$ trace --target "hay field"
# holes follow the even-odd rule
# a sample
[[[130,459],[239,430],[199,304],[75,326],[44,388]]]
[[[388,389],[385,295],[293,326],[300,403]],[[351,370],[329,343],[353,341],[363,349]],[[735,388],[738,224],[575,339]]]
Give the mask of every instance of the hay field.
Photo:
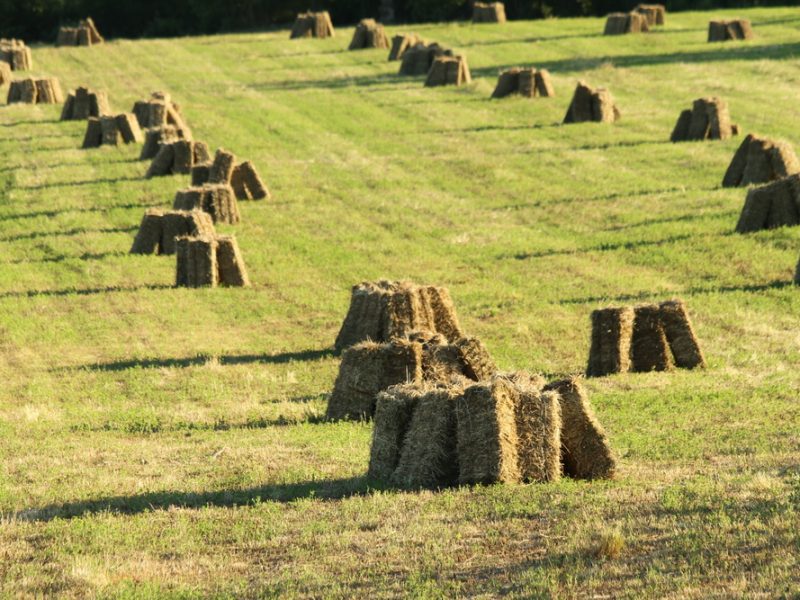
[[[754,9],[735,13],[753,19],[756,41],[707,45],[707,21],[723,12],[669,14],[667,28],[647,36],[602,37],[603,19],[515,22],[504,25],[441,24],[403,28],[466,53],[475,80],[469,87],[424,89],[421,78],[401,78],[383,50],[346,51],[353,28],[339,28],[335,39],[289,41],[287,32],[108,43],[91,49],[34,47],[35,74],[58,76],[65,91],[81,84],[108,90],[112,108],[124,111],[156,89],[173,93],[196,137],[254,162],[273,193],[273,201],[241,203],[242,224],[218,229],[236,234],[254,285],[251,289],[173,290],[174,258],[127,255],[145,208],[168,205],[187,177],[145,178],[138,146],[79,151],[85,124],[58,121],[60,106],[0,106],[0,597],[31,596],[142,598],[335,597],[683,598],[796,596],[800,555],[800,295],[790,282],[800,253],[800,227],[740,235],[733,232],[746,191],[719,186],[739,141],[673,144],[667,141],[679,113],[701,95],[722,95],[743,130],[788,140],[800,150],[800,13],[795,9]],[[591,309],[607,305],[681,296],[686,300],[710,366],[706,371],[624,375],[588,381],[592,403],[620,457],[619,480],[408,493],[375,488],[365,479],[371,426],[320,422],[339,362],[330,349],[348,305],[351,284],[380,276],[449,286],[465,331],[480,337],[503,369],[528,369],[553,376],[581,372],[588,357]],[[578,78],[611,89],[623,114],[620,123],[559,126]],[[557,98],[488,100],[500,68],[524,64],[550,69]]]

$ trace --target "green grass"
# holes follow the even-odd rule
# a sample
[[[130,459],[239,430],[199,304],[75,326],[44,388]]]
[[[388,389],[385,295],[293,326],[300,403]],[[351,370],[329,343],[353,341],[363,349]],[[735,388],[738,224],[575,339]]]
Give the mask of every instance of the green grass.
[[[400,78],[383,51],[345,52],[352,30],[342,29],[334,40],[287,41],[288,32],[111,43],[91,49],[34,48],[36,73],[58,76],[65,90],[83,84],[108,90],[113,108],[125,110],[157,88],[173,93],[198,138],[254,161],[274,193],[273,201],[242,203],[242,224],[223,229],[237,234],[254,285],[251,289],[173,290],[174,259],[126,254],[146,206],[167,206],[186,177],[146,180],[137,147],[80,151],[84,124],[57,122],[59,107],[0,107],[0,596],[153,598],[234,597],[420,597],[618,598],[797,597],[800,549],[799,295],[790,283],[800,251],[800,227],[736,236],[734,226],[746,192],[720,188],[721,177],[739,141],[669,144],[677,114],[699,96],[722,95],[741,129],[800,143],[796,90],[800,81],[800,20],[795,9],[739,10],[753,21],[758,38],[750,43],[706,44],[705,27],[713,13],[674,13],[665,29],[648,36],[601,37],[601,19],[418,26],[414,31],[466,53],[476,81],[465,88],[424,89],[419,78]],[[687,301],[710,365],[706,371],[623,375],[588,382],[594,406],[620,456],[619,480],[408,493],[379,487],[365,479],[371,426],[319,422],[338,367],[330,349],[356,282],[381,276],[449,286],[465,330],[482,338],[503,369],[529,369],[553,376],[583,371],[588,353],[589,313],[599,305],[682,296]],[[624,115],[619,124],[559,126],[577,79],[611,88]],[[499,69],[521,63],[551,69],[557,99],[488,101]]]

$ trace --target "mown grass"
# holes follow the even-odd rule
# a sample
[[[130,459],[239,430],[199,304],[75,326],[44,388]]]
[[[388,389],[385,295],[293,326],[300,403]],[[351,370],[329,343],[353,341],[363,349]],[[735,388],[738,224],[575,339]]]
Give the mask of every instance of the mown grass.
[[[707,13],[670,14],[668,27],[651,35],[603,38],[601,19],[515,22],[502,26],[424,25],[413,30],[466,53],[476,81],[464,89],[423,89],[420,79],[399,77],[383,51],[345,52],[351,29],[332,40],[288,41],[286,32],[111,43],[91,49],[34,48],[37,73],[57,75],[66,89],[84,84],[109,90],[112,106],[123,111],[154,89],[169,90],[182,106],[197,138],[254,161],[273,190],[272,202],[242,204],[243,222],[234,228],[254,283],[253,289],[180,290],[172,288],[174,260],[126,254],[145,208],[167,205],[186,177],[144,180],[137,147],[79,151],[83,124],[57,122],[58,107],[0,107],[0,431],[0,595],[83,597],[493,597],[795,597],[800,549],[800,409],[797,404],[800,301],[791,281],[800,248],[795,228],[743,236],[732,233],[745,192],[718,187],[738,141],[671,145],[667,139],[680,110],[702,95],[723,95],[741,129],[800,143],[800,126],[795,119],[800,19],[793,8],[739,11],[753,20],[758,38],[746,44],[706,44]],[[582,371],[588,353],[588,314],[601,304],[685,297],[710,363],[706,371],[620,376],[588,381],[593,404],[621,459],[619,480],[416,492],[391,490],[365,479],[370,425],[320,422],[338,363],[330,350],[353,283],[382,276],[448,285],[465,329],[483,339],[503,369],[529,369],[553,376]],[[611,88],[625,116],[617,125],[558,126],[577,78]],[[488,101],[499,68],[526,63],[552,70],[557,99]]]

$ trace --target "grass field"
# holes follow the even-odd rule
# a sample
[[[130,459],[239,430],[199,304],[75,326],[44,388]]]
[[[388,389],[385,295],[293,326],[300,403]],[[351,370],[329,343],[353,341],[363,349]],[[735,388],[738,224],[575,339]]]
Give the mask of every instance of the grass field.
[[[34,596],[142,598],[271,597],[751,598],[798,597],[800,558],[800,297],[790,282],[800,254],[800,228],[733,234],[745,190],[720,188],[721,176],[740,141],[669,144],[669,135],[680,111],[701,95],[722,95],[743,131],[786,139],[800,149],[800,14],[796,9],[739,10],[755,24],[755,42],[706,44],[707,13],[672,14],[665,29],[646,36],[601,37],[602,19],[418,26],[408,29],[466,53],[476,81],[464,88],[423,88],[421,78],[400,78],[382,50],[345,52],[352,29],[340,28],[335,39],[288,41],[288,32],[110,43],[89,49],[34,48],[35,73],[57,76],[66,90],[82,84],[108,90],[112,107],[124,111],[156,89],[173,93],[197,138],[254,161],[273,192],[273,201],[242,203],[242,224],[222,229],[236,233],[254,284],[250,289],[174,290],[174,258],[127,255],[142,213],[149,206],[167,206],[186,176],[146,180],[136,147],[79,150],[85,124],[57,122],[60,106],[0,106],[0,597]],[[593,405],[621,459],[618,480],[409,492],[387,489],[365,479],[371,425],[320,421],[339,363],[330,350],[355,282],[381,277],[448,285],[465,330],[483,339],[502,369],[527,369],[553,376],[582,372],[588,355],[590,310],[604,305],[681,296],[687,301],[710,366],[706,371],[624,375],[587,381]],[[620,123],[559,126],[578,78],[610,88],[624,114]],[[499,69],[520,64],[549,68],[557,91],[555,99],[489,101]]]

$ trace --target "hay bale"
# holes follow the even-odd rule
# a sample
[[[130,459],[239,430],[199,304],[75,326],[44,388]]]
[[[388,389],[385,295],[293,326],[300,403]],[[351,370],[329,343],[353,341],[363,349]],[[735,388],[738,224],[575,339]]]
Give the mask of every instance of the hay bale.
[[[405,51],[402,57],[399,72],[400,75],[425,75],[429,73],[435,58],[443,56],[453,56],[452,50],[446,49],[436,43],[427,44],[421,41]]]
[[[516,425],[516,389],[512,383],[502,378],[497,378],[489,383],[480,383],[470,386],[456,401],[457,435],[457,448],[459,468],[459,483],[464,484],[515,483],[521,481],[518,460],[518,439]]]
[[[290,39],[309,37],[325,38],[329,37],[333,37],[335,33],[329,13],[326,10],[321,12],[313,12],[299,13],[290,33]]]
[[[518,94],[524,97],[532,98],[537,97],[551,97],[555,95],[549,72],[545,70],[537,70],[533,68],[522,68],[516,67],[500,73],[496,87],[491,98],[501,98],[513,94]]]
[[[657,26],[661,26],[665,25],[666,16],[666,9],[664,5],[658,4],[639,4],[634,8],[634,12],[638,13],[644,16],[647,22],[650,27]]]
[[[378,23],[373,19],[362,19],[356,27],[352,40],[348,49],[353,50],[368,48],[378,48],[385,49],[389,48],[388,38],[382,24]]]
[[[800,163],[790,144],[748,134],[737,150],[724,176],[722,183],[723,187],[747,186],[753,184],[767,183],[800,172]]]
[[[47,78],[39,79],[28,78],[20,80],[11,81],[7,100],[8,104],[16,103],[39,104],[55,104],[64,102],[63,93],[59,81],[55,78]]]
[[[211,162],[208,161],[203,163],[195,164],[192,169],[191,180],[192,187],[201,186],[209,181]]]
[[[77,27],[60,27],[58,33],[56,41],[56,46],[90,46],[103,43],[104,39],[99,33],[91,17],[80,21]]]
[[[210,162],[210,157],[208,145],[204,142],[200,141],[194,141],[192,146],[193,152],[193,164]]]
[[[151,178],[157,176],[162,176],[170,174],[174,160],[174,145],[171,143],[160,144],[157,154],[153,159],[145,175],[146,178]]]
[[[746,19],[730,19],[728,20],[713,20],[709,22],[708,37],[708,42],[718,42],[736,40],[752,40],[754,36],[750,20]]]
[[[418,383],[422,382],[422,348],[420,343],[396,339],[388,343],[363,342],[347,348],[343,353],[339,371],[326,411],[326,418],[334,420],[347,419],[368,419],[373,417],[378,393],[393,385],[409,382]]]
[[[207,212],[215,223],[220,222],[224,223],[235,224],[240,221],[240,213],[233,189],[228,184],[205,184],[201,186],[178,190],[173,203],[173,210],[189,210],[198,209]]]
[[[131,254],[153,254],[158,253],[161,244],[164,210],[153,208],[147,210],[144,215],[130,251]]]
[[[217,287],[219,274],[217,263],[217,240],[215,236],[202,235],[200,236],[181,236],[176,239],[176,256],[177,260],[176,273],[176,286],[183,287]]]
[[[800,223],[800,217],[797,210],[800,205],[800,175],[795,174],[749,190],[736,229],[739,234],[784,226],[792,226]]]
[[[705,367],[705,361],[696,336],[689,318],[687,309],[684,302],[679,299],[661,302],[660,307],[662,324],[672,353],[675,365],[680,368],[692,369],[698,367]]]
[[[475,381],[487,381],[497,373],[497,367],[483,343],[477,337],[463,337],[453,342],[458,352],[458,357],[462,365],[462,372],[464,376]]]
[[[581,80],[577,85],[574,95],[563,122],[568,123],[591,122],[614,122],[620,119],[620,113],[609,91],[602,88],[593,89]]]
[[[647,304],[634,307],[634,313],[633,331],[631,341],[631,370],[638,372],[665,371],[672,368],[672,360],[661,316],[661,311],[658,305]]]
[[[562,451],[562,462],[565,474],[577,479],[612,479],[616,471],[616,461],[603,428],[597,420],[591,407],[585,390],[578,379],[572,378],[545,385],[545,391],[554,391],[558,393],[561,412],[561,429],[560,440]]]
[[[161,144],[170,144],[180,139],[176,127],[169,125],[162,125],[164,126],[148,128],[143,131],[144,135],[144,144],[139,157],[140,160],[150,160],[155,158],[158,154]]]
[[[502,98],[512,94],[516,94],[520,92],[520,74],[523,69],[519,68],[513,68],[500,73],[496,86],[491,96],[493,98]]]
[[[98,117],[110,114],[110,109],[106,92],[102,91],[93,91],[85,87],[79,87],[73,92],[69,92],[62,111],[61,120],[84,120],[90,117]]]
[[[87,127],[84,139],[81,147],[85,149],[99,147],[102,143],[103,134],[101,125],[100,118],[96,117],[90,117],[87,121]]]
[[[384,481],[390,480],[398,464],[403,443],[414,410],[420,397],[426,393],[426,389],[416,384],[391,386],[377,395],[373,429],[371,442],[368,475],[371,478]]]
[[[78,28],[74,27],[60,27],[57,34],[56,43],[56,47],[69,46],[78,46]]]
[[[12,80],[12,71],[10,65],[4,62],[0,62],[0,86],[10,84]]]
[[[634,318],[634,310],[630,307],[600,309],[593,311],[591,315],[592,328],[591,343],[587,372],[587,376],[594,377],[599,377],[615,373],[623,373],[628,371],[630,367],[631,342]]]
[[[233,154],[222,149],[218,149],[209,172],[209,183],[229,183],[236,163],[236,158]]]
[[[456,429],[455,402],[464,392],[460,386],[447,385],[425,389],[417,401],[405,436],[402,442],[402,447],[397,467],[392,476],[392,482],[403,487],[417,487],[434,488],[455,484],[459,474],[459,466],[456,448]]]
[[[518,466],[521,480],[525,482],[536,482],[555,481],[561,478],[561,411],[559,394],[552,391],[542,393],[540,386],[525,385],[518,382],[516,386],[518,391],[515,407],[515,420],[518,445]]]
[[[270,197],[269,191],[254,166],[251,161],[245,161],[235,167],[231,176],[231,185],[236,193],[237,199],[251,199],[255,200],[266,199]]]
[[[184,211],[173,211],[164,212],[161,221],[161,236],[158,249],[158,254],[171,255],[176,253],[176,238],[183,236],[195,237],[200,236],[208,236],[217,237],[218,245],[218,265],[221,244],[214,227],[213,222],[208,214],[200,210]]]
[[[179,140],[172,143],[174,158],[171,168],[171,172],[175,174],[191,174],[191,170],[194,162],[194,142],[183,140]]]
[[[219,270],[219,283],[227,286],[246,287],[250,287],[250,280],[240,251],[235,237],[230,235],[224,236],[217,236],[217,262]]]
[[[454,85],[458,86],[471,83],[471,75],[466,60],[465,56],[438,56],[434,60],[429,71],[424,86],[429,87],[447,85]]]
[[[687,117],[687,111],[683,111],[680,116],[671,136],[671,141],[675,142],[686,141],[723,140],[728,139],[733,136],[738,129],[731,121],[727,104],[723,99],[715,97],[701,98],[694,101],[690,114]]]
[[[104,116],[100,118],[100,122],[102,135],[101,140],[101,145],[120,145],[123,140],[116,118],[113,116]]]
[[[400,34],[394,36],[392,39],[392,43],[388,59],[390,61],[400,60],[404,55],[408,49],[423,41],[415,34]]]
[[[506,23],[506,18],[505,5],[501,2],[493,2],[489,3],[477,2],[473,2],[473,10],[472,23]]]
[[[138,143],[142,143],[144,138],[142,131],[133,113],[121,113],[114,117],[123,142],[126,144]]]
[[[142,129],[160,128],[168,125],[174,127],[178,138],[191,141],[192,135],[180,112],[179,106],[172,101],[170,95],[164,92],[157,91],[152,93],[149,99],[135,102],[132,111]]]
[[[5,63],[11,71],[16,71],[29,70],[33,68],[31,49],[27,47],[23,41],[15,39],[6,39],[4,38],[0,40],[0,62]]]

